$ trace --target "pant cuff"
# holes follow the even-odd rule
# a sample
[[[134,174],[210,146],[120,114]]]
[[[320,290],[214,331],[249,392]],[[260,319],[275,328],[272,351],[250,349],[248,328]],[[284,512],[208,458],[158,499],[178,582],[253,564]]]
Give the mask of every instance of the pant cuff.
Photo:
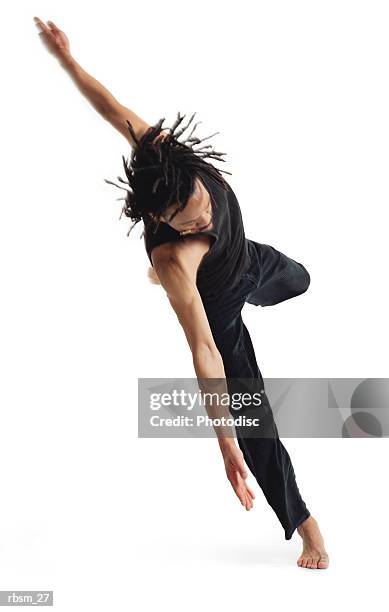
[[[285,530],[285,538],[286,540],[290,540],[291,539],[294,532],[299,525],[303,522],[310,516],[310,512],[308,511],[306,511],[302,517],[296,522],[295,526],[289,529],[290,530]]]

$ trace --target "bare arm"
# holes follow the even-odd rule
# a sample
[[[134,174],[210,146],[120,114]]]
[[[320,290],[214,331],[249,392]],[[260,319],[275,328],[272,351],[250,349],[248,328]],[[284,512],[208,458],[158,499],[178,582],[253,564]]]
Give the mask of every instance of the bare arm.
[[[215,344],[201,298],[196,285],[190,277],[182,263],[174,257],[169,259],[157,259],[154,264],[161,283],[183,329],[191,351],[196,374],[201,378],[224,378],[225,374],[222,358]]]
[[[181,240],[174,245],[164,244],[152,250],[152,260],[160,281],[183,329],[192,353],[194,368],[201,388],[212,393],[216,393],[220,396],[228,391],[225,380],[225,375],[223,361],[214,341],[202,300],[196,285],[197,268],[206,250],[205,244],[197,239],[186,238]],[[241,452],[236,446],[234,439],[226,436],[226,429],[219,435],[218,428],[215,427],[226,470],[227,476],[235,492],[242,504],[248,510],[252,509],[254,495],[246,483],[247,473],[245,469]],[[215,412],[212,408],[211,417],[230,416],[228,409],[224,406],[218,406]],[[215,387],[212,380],[208,384],[206,379],[217,379]]]
[[[154,269],[162,285],[183,329],[192,354],[194,366],[199,377],[220,378],[225,376],[222,358],[215,344],[203,304],[196,284],[197,268],[208,247],[204,241],[190,238],[183,238],[175,244],[166,243],[152,250],[152,256]]]
[[[77,61],[71,56],[69,41],[65,33],[56,26],[53,22],[49,21],[47,25],[37,17],[33,17],[39,30],[39,35],[44,45],[50,53],[56,57],[61,65],[69,75],[78,89],[102,117],[108,121],[127,139],[133,147],[134,143],[126,122],[127,118],[132,125],[137,139],[150,127],[148,123],[131,110],[120,104],[110,91],[91,75],[85,71]]]
[[[123,106],[118,101],[107,88],[82,68],[73,57],[70,56],[61,63],[79,90],[101,116],[117,129],[128,141],[133,146],[135,144],[129,131],[126,119],[128,119],[132,125],[138,140],[142,135],[150,126],[133,111]]]

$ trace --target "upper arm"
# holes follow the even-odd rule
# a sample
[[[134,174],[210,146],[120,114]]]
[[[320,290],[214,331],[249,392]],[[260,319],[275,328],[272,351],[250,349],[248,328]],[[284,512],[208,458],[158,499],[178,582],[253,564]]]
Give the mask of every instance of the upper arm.
[[[200,294],[196,285],[197,268],[204,253],[204,245],[196,241],[189,241],[184,244],[184,239],[181,243],[179,253],[161,249],[158,253],[158,247],[153,250],[153,263],[161,283],[183,329],[192,352],[193,353],[201,349],[206,348],[213,351],[216,347],[208,320]]]
[[[138,141],[150,126],[141,118],[132,111],[119,103],[118,103],[108,109],[104,115],[106,120],[127,139],[131,146],[135,145],[128,127],[127,120],[129,120],[133,127],[137,139]]]
[[[125,137],[131,146],[135,146],[135,142],[134,142],[128,127],[127,120],[130,121],[135,133],[137,140],[139,140],[142,136],[151,126],[145,121],[128,108],[118,102],[108,110],[104,115],[106,120]]]

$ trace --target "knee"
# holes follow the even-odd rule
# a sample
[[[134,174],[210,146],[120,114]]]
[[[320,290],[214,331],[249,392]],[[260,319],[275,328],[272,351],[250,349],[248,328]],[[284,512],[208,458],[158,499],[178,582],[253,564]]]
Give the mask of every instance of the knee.
[[[306,268],[301,264],[298,265],[301,267],[301,273],[299,276],[299,292],[302,293],[306,292],[310,284],[311,280],[310,275]]]

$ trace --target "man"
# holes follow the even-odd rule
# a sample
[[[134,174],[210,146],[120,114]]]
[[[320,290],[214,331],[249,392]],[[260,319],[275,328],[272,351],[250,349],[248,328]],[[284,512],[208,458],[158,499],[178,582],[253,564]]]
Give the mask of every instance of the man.
[[[241,316],[241,310],[246,302],[256,305],[269,306],[305,293],[311,280],[304,266],[268,245],[246,239],[238,201],[230,186],[220,173],[206,158],[222,160],[223,153],[217,153],[207,145],[194,149],[203,142],[192,135],[196,126],[192,127],[190,135],[182,139],[194,118],[194,114],[183,128],[180,113],[174,125],[167,131],[162,130],[163,118],[152,127],[130,110],[118,102],[106,88],[84,71],[71,55],[67,36],[52,23],[45,24],[35,17],[42,40],[49,51],[58,58],[81,92],[101,115],[126,138],[133,149],[130,163],[123,162],[128,181],[123,212],[136,222],[144,221],[145,246],[153,268],[154,279],[162,285],[185,333],[193,358],[194,368],[199,381],[227,381],[229,391],[247,383],[252,391],[259,391],[262,399],[260,407],[250,404],[246,414],[261,417],[261,433],[247,426],[236,427],[238,447],[233,437],[218,433],[218,440],[228,478],[242,505],[248,510],[252,509],[254,496],[246,481],[245,460],[284,529],[286,539],[290,539],[296,529],[303,540],[303,550],[297,562],[298,566],[313,569],[326,569],[329,561],[317,522],[310,514],[300,494],[290,458],[279,438],[249,334]]]

